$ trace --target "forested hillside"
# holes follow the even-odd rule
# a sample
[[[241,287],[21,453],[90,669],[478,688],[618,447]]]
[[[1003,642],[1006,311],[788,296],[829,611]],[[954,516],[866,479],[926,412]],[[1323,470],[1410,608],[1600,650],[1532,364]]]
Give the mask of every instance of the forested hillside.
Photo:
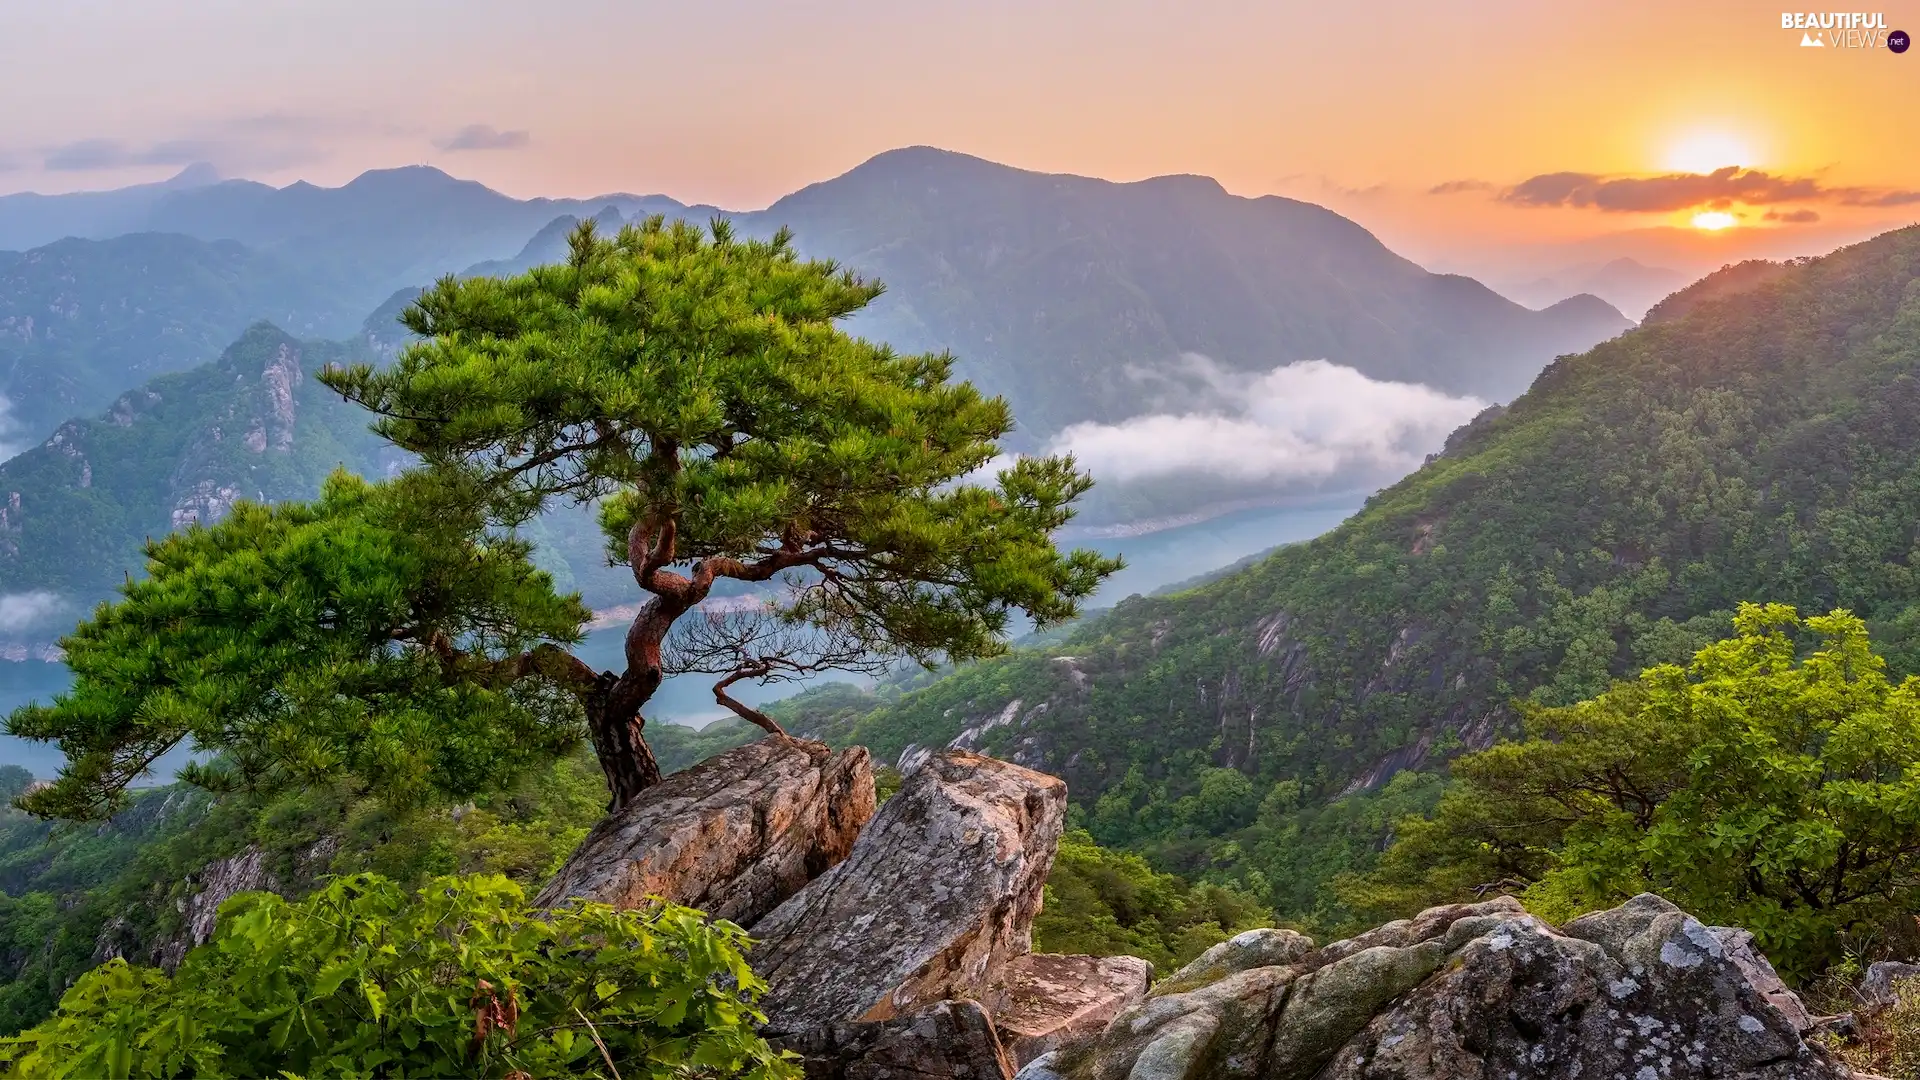
[[[66,623],[141,565],[140,544],[188,524],[218,520],[237,499],[274,500],[312,497],[325,475],[338,466],[375,472],[377,451],[362,414],[312,378],[321,365],[349,358],[344,345],[299,341],[269,323],[254,325],[210,362],[188,371],[159,376],[121,395],[101,416],[65,422],[40,444],[0,466],[0,593],[50,590],[69,599]],[[42,638],[57,636],[65,627],[36,627]]]
[[[1657,662],[1680,661],[1727,632],[1736,605],[1747,600],[1789,603],[1811,613],[1844,606],[1865,617],[1896,672],[1920,671],[1920,551],[1920,229],[1909,229],[1767,274],[1742,272],[1742,288],[1716,287],[1690,310],[1553,364],[1511,408],[1456,432],[1443,456],[1379,495],[1337,531],[1183,595],[1131,599],[1058,644],[975,665],[882,706],[847,732],[887,761],[956,739],[1064,775],[1096,838],[1155,854],[1163,865],[1247,883],[1285,911],[1337,920],[1321,882],[1369,859],[1393,817],[1431,802],[1439,785],[1418,773],[1515,730],[1515,699],[1562,705],[1598,694],[1615,678]]]

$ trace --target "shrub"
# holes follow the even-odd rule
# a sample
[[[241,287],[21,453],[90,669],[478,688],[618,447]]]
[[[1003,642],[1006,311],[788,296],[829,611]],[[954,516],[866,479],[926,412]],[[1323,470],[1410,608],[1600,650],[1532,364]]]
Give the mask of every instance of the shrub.
[[[53,1017],[0,1044],[0,1073],[38,1078],[336,1076],[391,1077],[599,1076],[789,1080],[799,1073],[757,1036],[754,1002],[764,986],[744,962],[745,932],[666,902],[626,912],[593,903],[549,911],[528,910],[520,887],[500,876],[441,877],[414,893],[375,875],[338,878],[308,900],[295,904],[268,893],[241,894],[223,905],[214,939],[189,954],[173,976],[116,960],[87,973],[66,993]]]

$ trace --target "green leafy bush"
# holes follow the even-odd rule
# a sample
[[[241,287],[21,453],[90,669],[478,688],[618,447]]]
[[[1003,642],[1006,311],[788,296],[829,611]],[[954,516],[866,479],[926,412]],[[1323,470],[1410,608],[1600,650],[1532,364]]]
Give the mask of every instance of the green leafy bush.
[[[625,912],[594,904],[536,913],[525,906],[522,889],[502,876],[442,877],[414,893],[373,874],[338,879],[301,904],[267,893],[242,894],[224,905],[214,939],[190,953],[173,976],[115,960],[81,977],[43,1024],[0,1043],[0,1073],[23,1078],[349,1076],[409,1077],[506,1076],[738,1077],[759,1080],[798,1076],[755,1032],[757,995],[765,988],[742,957],[748,939],[740,928],[667,903]]]
[[[1431,819],[1403,822],[1397,841],[1372,878],[1340,883],[1358,895],[1398,896],[1409,908],[1496,888],[1522,892],[1530,908],[1558,921],[1644,891],[1659,892],[1704,920],[1750,928],[1774,963],[1803,979],[1839,959],[1848,939],[1913,911],[1920,897],[1920,678],[1890,681],[1861,620],[1845,611],[1800,620],[1790,606],[1746,604],[1734,620],[1736,635],[1700,650],[1689,666],[1659,665],[1578,705],[1529,711],[1528,736],[1456,760],[1454,784]]]

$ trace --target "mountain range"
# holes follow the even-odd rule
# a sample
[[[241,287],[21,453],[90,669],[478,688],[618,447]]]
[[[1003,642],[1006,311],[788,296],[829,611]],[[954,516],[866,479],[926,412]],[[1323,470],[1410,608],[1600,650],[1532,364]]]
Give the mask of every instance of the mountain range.
[[[1403,381],[1490,399],[1510,398],[1548,360],[1620,332],[1629,322],[1597,297],[1575,297],[1536,313],[1467,278],[1431,274],[1395,255],[1357,224],[1319,206],[1276,197],[1238,198],[1204,177],[1167,177],[1127,184],[1025,171],[923,146],[882,154],[840,177],[807,187],[760,211],[728,215],[750,234],[790,226],[807,254],[832,258],[889,283],[891,293],[858,318],[857,331],[905,350],[948,349],[960,356],[962,373],[1012,400],[1028,437],[1037,440],[1077,421],[1126,419],[1154,403],[1139,375],[1197,352],[1235,371],[1257,371],[1314,358],[1350,367],[1374,379]],[[298,183],[283,188],[188,173],[172,182],[102,193],[0,196],[0,249],[153,231],[240,245],[275,264],[274,289],[252,301],[247,320],[270,317],[296,333],[343,338],[396,292],[456,271],[490,273],[526,264],[509,256],[562,216],[629,220],[652,213],[703,219],[720,212],[655,196],[517,200],[426,166],[372,171],[337,189]],[[125,292],[105,267],[64,268],[56,278],[85,313]],[[57,406],[16,373],[2,387],[22,413],[42,419]],[[216,301],[182,293],[160,307],[176,318],[218,308]],[[138,349],[152,336],[113,326],[114,340]],[[183,246],[170,256],[187,267],[215,256]],[[24,303],[0,317],[48,319]],[[32,266],[49,257],[41,247],[13,260]],[[71,410],[85,411],[105,402],[62,398]]]
[[[1388,250],[1360,226],[1318,206],[1279,198],[1239,199],[1204,177],[1169,177],[1129,184],[1028,172],[945,151],[914,148],[889,153],[733,221],[751,235],[791,225],[802,250],[886,280],[889,292],[854,320],[855,331],[906,350],[952,349],[964,374],[1011,400],[1020,423],[1015,449],[1036,449],[1067,427],[1222,404],[1168,393],[1197,354],[1221,378],[1250,377],[1296,361],[1324,361],[1374,380],[1416,382],[1449,394],[1509,397],[1552,357],[1619,333],[1628,321],[1591,296],[1532,312],[1463,277],[1430,274]],[[263,485],[202,466],[230,455],[203,419],[238,407],[229,358],[252,353],[267,319],[306,357],[343,349],[388,353],[406,338],[395,319],[423,284],[444,273],[505,274],[564,257],[566,233],[587,214],[609,229],[653,212],[698,218],[719,212],[655,196],[517,200],[426,167],[370,172],[339,188],[216,180],[197,169],[163,184],[79,195],[0,197],[0,244],[45,241],[53,231],[77,234],[0,258],[0,390],[10,405],[0,440],[40,448],[0,469],[0,494],[11,501],[12,552],[0,558],[0,595],[43,590],[87,600],[132,569],[140,540],[166,527],[181,501],[200,488],[273,498],[307,495],[342,454],[331,433],[309,449],[304,429],[293,444],[305,466]],[[1193,511],[1202,502],[1242,505],[1276,486],[1185,475],[1092,506],[1112,521]],[[560,579],[584,587],[605,574],[590,524],[578,514],[545,525]],[[298,399],[323,432],[345,431],[365,421],[348,409],[333,414],[303,361]],[[1362,489],[1405,470],[1397,460],[1312,481]],[[70,458],[83,432],[97,483],[79,495],[80,474],[48,467]],[[130,405],[162,399],[165,427],[118,428]]]
[[[1446,392],[1502,400],[1520,392],[1551,357],[1584,349],[1629,327],[1630,321],[1595,296],[1574,296],[1541,312],[1523,308],[1467,277],[1433,274],[1394,254],[1360,225],[1320,206],[1274,196],[1238,198],[1205,176],[1168,176],[1132,183],[1023,171],[954,152],[918,147],[881,154],[840,177],[804,189],[740,220],[755,232],[789,225],[804,253],[832,258],[887,282],[890,292],[856,319],[856,331],[906,350],[947,349],[957,354],[963,375],[1011,400],[1025,432],[1045,436],[1079,421],[1121,421],[1151,406],[1150,388],[1139,376],[1195,352],[1235,371],[1264,371],[1297,361],[1326,360],[1376,379],[1423,384]]]
[[[1523,703],[1560,706],[1594,696],[1616,678],[1655,664],[1681,661],[1726,632],[1741,601],[1790,603],[1810,615],[1843,606],[1866,618],[1896,675],[1920,673],[1920,226],[1815,259],[1730,267],[1657,306],[1646,326],[1549,366],[1523,396],[1454,433],[1441,454],[1329,533],[1177,595],[1132,598],[1059,639],[869,699],[864,716],[838,690],[820,717],[800,698],[783,708],[793,728],[830,734],[907,765],[941,744],[975,747],[1062,776],[1101,842],[1147,851],[1163,866],[1244,883],[1285,912],[1307,918],[1328,902],[1327,879],[1367,861],[1397,815],[1429,805],[1446,760],[1514,732]]]

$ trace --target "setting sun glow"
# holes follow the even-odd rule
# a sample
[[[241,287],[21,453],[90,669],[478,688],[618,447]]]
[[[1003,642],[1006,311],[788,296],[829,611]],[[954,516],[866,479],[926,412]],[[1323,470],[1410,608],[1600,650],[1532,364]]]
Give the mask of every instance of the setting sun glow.
[[[1721,132],[1697,132],[1681,138],[1670,147],[1662,166],[1674,172],[1706,174],[1728,166],[1747,168],[1755,164],[1754,155],[1750,146],[1742,138]]]
[[[1719,211],[1705,211],[1696,214],[1691,218],[1691,223],[1694,228],[1709,231],[1719,231],[1733,226],[1738,223],[1736,217],[1731,213]]]

